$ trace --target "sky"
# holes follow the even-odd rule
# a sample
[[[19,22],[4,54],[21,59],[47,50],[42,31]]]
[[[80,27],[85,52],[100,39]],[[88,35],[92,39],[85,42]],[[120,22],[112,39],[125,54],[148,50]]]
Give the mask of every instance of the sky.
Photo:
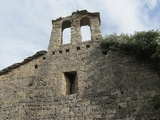
[[[35,54],[38,51],[43,50],[47,50],[50,38],[52,25],[51,21],[56,19],[60,17],[65,17],[71,15],[71,13],[78,10],[82,10],[86,9],[90,12],[100,12],[101,22],[101,31],[103,36],[114,33],[119,34],[123,33],[132,34],[136,31],[147,31],[152,29],[159,30],[160,28],[160,0],[0,0],[0,70],[15,63],[23,61],[23,59]]]

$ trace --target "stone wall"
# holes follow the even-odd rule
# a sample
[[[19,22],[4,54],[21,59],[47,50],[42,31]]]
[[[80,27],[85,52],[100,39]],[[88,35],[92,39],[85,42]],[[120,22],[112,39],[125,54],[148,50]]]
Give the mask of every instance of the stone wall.
[[[70,44],[63,45],[57,41],[58,44],[54,45],[53,36],[51,38],[47,54],[31,60],[31,61],[5,74],[0,76],[0,119],[5,120],[81,120],[156,120],[160,119],[160,116],[154,112],[152,107],[148,102],[153,95],[157,93],[157,83],[160,79],[159,73],[151,69],[146,65],[138,62],[132,57],[124,55],[118,52],[110,51],[106,54],[103,54],[100,47],[100,37],[96,40],[96,35],[100,36],[99,30],[97,34],[93,32],[92,35],[95,40],[83,42],[78,41]],[[93,15],[85,11],[74,13],[74,16],[82,16]],[[72,88],[76,89],[73,93],[69,92]],[[35,70],[35,65],[39,66]],[[99,23],[99,18],[98,20],[95,24]],[[92,24],[92,25],[94,29],[94,24]],[[97,18],[97,13],[95,17]]]
[[[70,52],[65,52],[67,45],[61,50],[64,51],[60,54],[57,49],[55,54],[46,59],[46,63],[48,59],[51,61],[47,70],[48,76],[44,77],[43,80],[48,83],[47,87],[48,91],[43,91],[45,95],[43,97],[49,100],[49,102],[45,103],[41,100],[39,104],[44,104],[44,106],[48,106],[49,108],[46,107],[45,110],[41,110],[38,117],[45,119],[76,119],[80,120],[91,119],[113,119],[115,120],[120,119],[124,120],[153,119],[158,119],[153,111],[152,107],[148,102],[153,95],[157,92],[157,82],[159,81],[160,77],[157,73],[146,66],[137,62],[133,57],[129,57],[119,53],[110,51],[107,55],[103,55],[98,42],[91,42],[85,42],[78,46],[82,49],[78,51],[76,50],[77,46],[70,45]],[[78,83],[78,89],[77,93],[69,95],[65,95],[65,82],[63,78],[63,72],[77,71]],[[48,87],[52,88],[51,91]],[[90,48],[86,48],[87,45]]]
[[[32,94],[33,88],[32,90],[33,83],[38,77],[38,69],[37,67],[41,66],[45,58],[45,53],[47,52],[41,51],[43,52],[39,52],[32,56],[26,59],[21,63],[17,63],[1,71],[0,82],[0,119],[3,120],[8,120],[6,119],[13,120],[21,120],[24,115],[26,110],[25,105],[26,107],[26,102],[29,98],[33,96]],[[36,68],[34,67],[37,66]]]

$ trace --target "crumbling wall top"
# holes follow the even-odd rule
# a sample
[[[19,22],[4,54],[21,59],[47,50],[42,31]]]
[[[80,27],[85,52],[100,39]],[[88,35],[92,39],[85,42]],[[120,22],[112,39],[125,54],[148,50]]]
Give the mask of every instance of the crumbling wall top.
[[[72,16],[76,14],[79,15],[77,14],[82,15],[86,15],[95,17],[96,15],[99,19],[100,24],[101,22],[100,17],[100,13],[99,12],[95,12],[93,13],[89,12],[86,10],[81,10],[79,11],[78,9],[77,11],[72,13]],[[52,24],[55,22],[59,21],[63,19],[67,19],[68,18],[69,20],[71,16],[66,16],[68,17],[63,18],[65,17],[60,17],[55,20],[52,20]]]

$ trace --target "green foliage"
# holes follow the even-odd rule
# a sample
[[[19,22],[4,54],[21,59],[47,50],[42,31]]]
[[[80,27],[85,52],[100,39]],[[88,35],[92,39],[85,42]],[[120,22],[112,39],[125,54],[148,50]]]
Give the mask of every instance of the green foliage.
[[[145,32],[147,31],[137,32],[133,35],[123,34],[119,35],[113,34],[105,37],[103,41],[102,40],[101,48],[102,46],[103,51],[112,50],[116,51],[120,51],[128,55],[131,55],[136,57],[136,59],[142,62],[150,62],[156,69],[160,69],[160,33],[159,31],[149,30],[151,31]]]

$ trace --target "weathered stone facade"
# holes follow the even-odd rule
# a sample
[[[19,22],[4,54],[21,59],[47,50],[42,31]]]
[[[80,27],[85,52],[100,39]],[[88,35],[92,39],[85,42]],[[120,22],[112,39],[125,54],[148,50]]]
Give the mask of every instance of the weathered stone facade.
[[[71,16],[64,18],[60,18],[56,20],[52,21],[53,27],[50,41],[48,49],[48,53],[43,52],[39,52],[39,54],[29,58],[25,61],[17,65],[12,66],[1,71],[0,82],[0,120],[53,120],[51,119],[60,120],[156,120],[160,119],[160,116],[154,112],[152,107],[148,102],[151,97],[157,92],[157,82],[160,78],[159,74],[143,64],[138,63],[133,57],[129,57],[117,52],[110,51],[106,54],[103,54],[100,47],[101,34],[99,26],[100,24],[100,20],[99,13],[90,13],[86,11],[76,11]],[[81,41],[82,37],[81,38],[80,26],[89,25],[91,29],[91,36],[92,40],[84,42]],[[62,45],[62,33],[64,29],[70,27],[71,27],[71,43],[69,44]]]

